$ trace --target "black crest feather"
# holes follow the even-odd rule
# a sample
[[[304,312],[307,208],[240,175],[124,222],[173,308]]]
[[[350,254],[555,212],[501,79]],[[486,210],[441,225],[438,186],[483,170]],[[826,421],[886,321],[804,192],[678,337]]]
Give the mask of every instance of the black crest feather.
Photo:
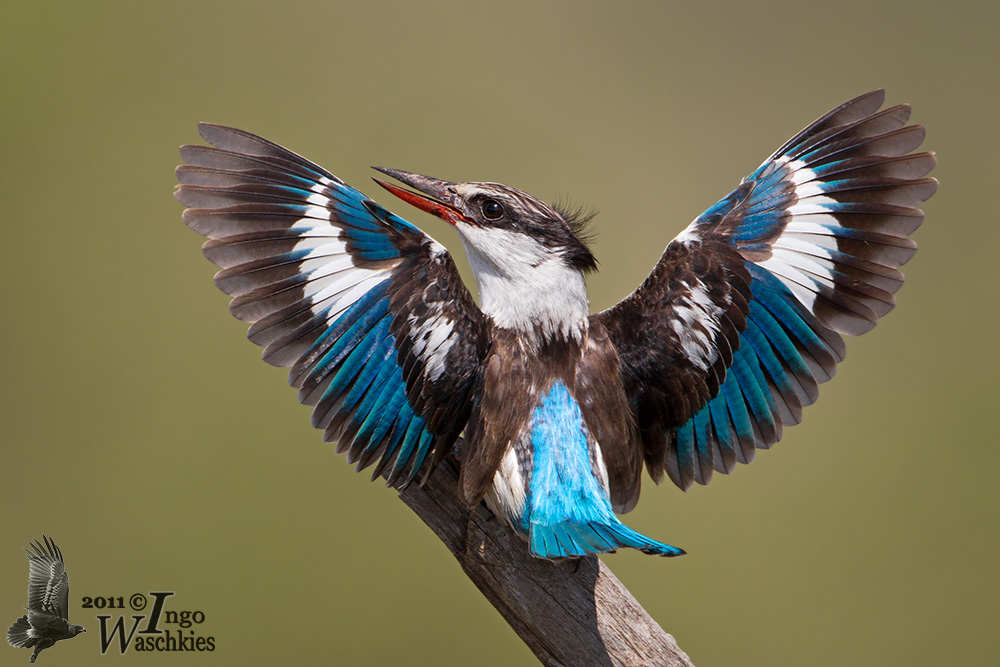
[[[570,263],[578,269],[586,273],[597,269],[597,261],[589,247],[596,235],[589,223],[597,214],[596,210],[586,207],[577,205],[561,200],[551,206],[568,225],[574,237],[579,243],[577,250],[569,255]]]
[[[584,205],[577,204],[567,199],[560,197],[551,207],[567,222],[574,234],[580,241],[589,246],[596,237],[596,230],[592,227],[591,223],[598,213],[597,209]]]

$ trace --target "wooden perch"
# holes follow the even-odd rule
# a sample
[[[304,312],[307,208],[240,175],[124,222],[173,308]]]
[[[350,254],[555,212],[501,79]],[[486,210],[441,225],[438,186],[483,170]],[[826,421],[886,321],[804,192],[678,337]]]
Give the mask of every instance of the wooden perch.
[[[593,557],[556,563],[530,556],[527,545],[481,503],[471,512],[457,496],[457,462],[449,460],[442,463],[422,487],[415,484],[405,489],[399,496],[439,537],[459,561],[464,571],[541,661],[548,667],[620,666],[625,667],[691,667],[691,662],[669,634],[665,633],[600,559]]]

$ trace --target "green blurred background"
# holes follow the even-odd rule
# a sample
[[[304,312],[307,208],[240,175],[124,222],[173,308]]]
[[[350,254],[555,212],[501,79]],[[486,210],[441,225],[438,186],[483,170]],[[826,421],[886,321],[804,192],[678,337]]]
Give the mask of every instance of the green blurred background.
[[[1000,10],[995,2],[868,2],[839,3],[367,2],[363,6],[334,2],[7,3],[0,29],[3,102],[0,130],[0,294],[4,311],[0,491],[5,525],[0,538],[0,622],[13,621],[24,603],[27,570],[22,546],[45,531],[65,552],[73,585],[70,616],[90,632],[43,653],[42,664],[108,664],[531,665],[534,658],[461,572],[449,553],[390,491],[355,472],[312,430],[282,371],[265,366],[211,283],[212,270],[171,195],[178,144],[198,141],[194,123],[203,119],[251,129],[304,154],[403,213],[454,249],[456,237],[444,224],[394,201],[370,182],[368,164],[388,165],[453,179],[503,181],[550,200],[561,196],[602,211],[595,223],[601,271],[589,281],[594,309],[608,307],[640,282],[671,238],[798,129],[834,105],[872,88],[887,87],[890,103],[911,102],[939,159],[940,192],[931,200],[898,307],[870,336],[849,342],[849,358],[802,423],[749,467],[685,494],[670,486],[648,487],[630,525],[691,552],[671,562],[625,552],[606,561],[697,665],[985,665],[998,663],[998,441],[990,421],[997,405],[996,157]],[[81,609],[81,597],[153,591],[176,590],[168,608],[204,611],[198,634],[216,637],[214,653],[99,656],[96,610]],[[0,664],[20,664],[29,654],[3,645]]]

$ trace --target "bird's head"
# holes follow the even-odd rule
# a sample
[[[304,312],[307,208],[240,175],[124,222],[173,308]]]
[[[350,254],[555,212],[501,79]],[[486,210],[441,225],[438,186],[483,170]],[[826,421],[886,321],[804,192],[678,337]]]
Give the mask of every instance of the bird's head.
[[[559,211],[534,197],[517,189],[497,183],[477,182],[455,183],[399,170],[375,167],[380,171],[413,188],[409,190],[375,179],[378,184],[416,208],[435,215],[457,228],[479,286],[483,310],[493,316],[499,326],[523,330],[541,329],[543,333],[573,335],[586,326],[585,321],[589,312],[583,275],[596,268],[596,260],[583,239],[582,228],[586,221]]]
[[[71,636],[74,636],[78,634],[86,632],[86,630],[83,626],[79,625],[70,625]]]
[[[414,188],[415,192],[375,179],[383,187],[413,206],[437,216],[456,227],[465,242],[489,261],[504,264],[503,254],[515,253],[513,259],[521,259],[524,266],[512,267],[527,271],[544,259],[558,258],[570,267],[585,273],[596,268],[596,260],[581,237],[584,223],[515,188],[496,183],[480,182],[455,183],[399,170],[375,167],[380,171]]]

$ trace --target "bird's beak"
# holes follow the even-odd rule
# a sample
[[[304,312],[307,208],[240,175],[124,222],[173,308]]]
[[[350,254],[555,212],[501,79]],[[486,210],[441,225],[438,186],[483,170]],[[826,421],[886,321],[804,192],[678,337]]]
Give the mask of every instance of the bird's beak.
[[[401,182],[414,188],[417,192],[401,188],[376,178],[372,178],[379,185],[409,204],[423,211],[433,214],[453,225],[459,222],[471,222],[462,212],[458,206],[460,200],[455,190],[455,183],[400,170],[378,167],[373,168]]]

